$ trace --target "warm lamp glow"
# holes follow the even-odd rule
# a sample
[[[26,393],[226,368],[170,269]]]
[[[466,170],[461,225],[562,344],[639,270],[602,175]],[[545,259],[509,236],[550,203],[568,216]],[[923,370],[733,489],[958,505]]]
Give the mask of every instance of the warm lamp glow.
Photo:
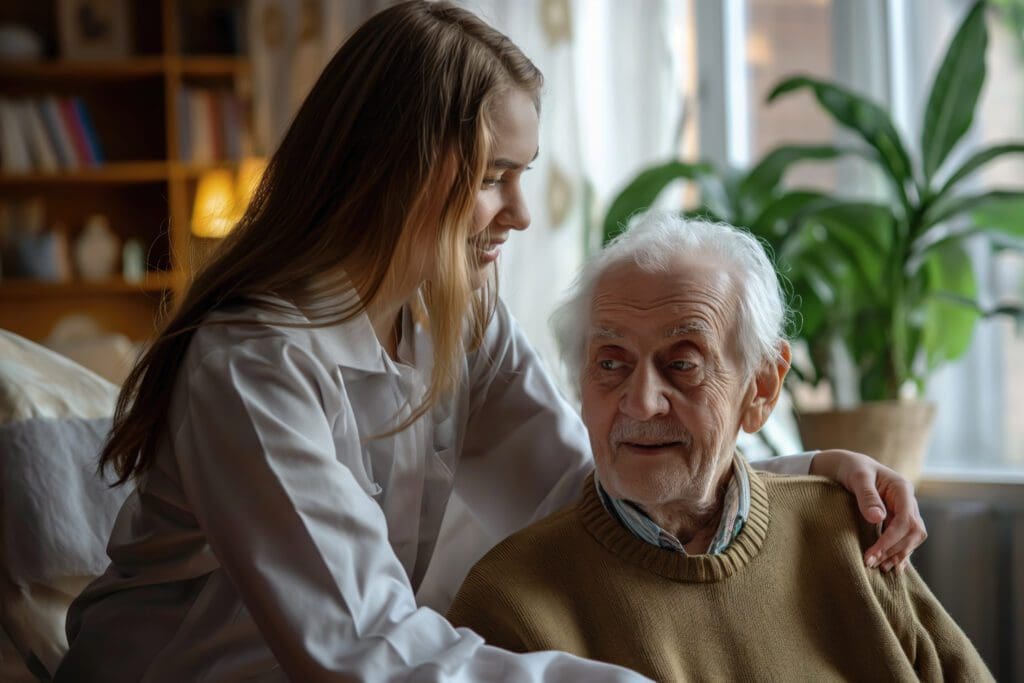
[[[259,157],[246,157],[239,165],[236,190],[237,208],[239,219],[250,202],[266,168],[266,159]]]
[[[221,238],[228,234],[234,225],[235,217],[235,186],[231,171],[224,169],[215,169],[204,172],[200,178],[193,209],[192,224],[192,233],[198,237],[209,238]]]

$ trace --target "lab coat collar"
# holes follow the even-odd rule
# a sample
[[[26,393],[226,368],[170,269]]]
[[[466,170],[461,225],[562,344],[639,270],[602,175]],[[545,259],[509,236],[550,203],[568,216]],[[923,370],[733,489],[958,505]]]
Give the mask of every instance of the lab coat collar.
[[[376,336],[368,316],[364,311],[354,318],[330,328],[331,334],[323,337],[324,351],[341,367],[368,373],[383,373],[394,374],[399,372],[397,364],[389,358]],[[427,309],[421,295],[418,291],[414,299],[401,309],[402,327],[398,348],[398,363],[416,369],[425,376],[429,376],[432,363],[432,347],[426,327],[421,320],[424,316],[419,314]],[[351,296],[358,297],[353,290]]]

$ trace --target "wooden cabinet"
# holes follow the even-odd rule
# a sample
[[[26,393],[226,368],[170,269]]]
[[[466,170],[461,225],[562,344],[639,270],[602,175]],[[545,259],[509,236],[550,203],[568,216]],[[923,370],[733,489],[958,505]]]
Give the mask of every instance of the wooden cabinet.
[[[49,97],[78,98],[88,111],[104,153],[104,161],[94,167],[46,172],[0,173],[0,203],[18,203],[37,197],[45,208],[47,226],[64,225],[69,245],[73,245],[89,215],[103,214],[122,243],[133,238],[144,246],[146,275],[141,282],[127,282],[119,275],[100,281],[46,282],[0,275],[0,327],[33,339],[45,339],[57,321],[70,313],[86,313],[107,329],[143,341],[155,331],[158,313],[184,291],[189,275],[189,255],[194,251],[190,235],[190,212],[200,174],[210,166],[236,164],[237,157],[199,164],[191,162],[183,144],[184,93],[190,89],[211,89],[238,94],[246,112],[249,66],[242,54],[244,0],[133,0],[129,1],[130,56],[105,60],[77,61],[60,56],[57,0],[7,0],[0,4],[0,23],[25,25],[43,39],[48,54],[41,60],[0,61],[0,98],[27,100]],[[225,29],[225,17],[236,24]]]

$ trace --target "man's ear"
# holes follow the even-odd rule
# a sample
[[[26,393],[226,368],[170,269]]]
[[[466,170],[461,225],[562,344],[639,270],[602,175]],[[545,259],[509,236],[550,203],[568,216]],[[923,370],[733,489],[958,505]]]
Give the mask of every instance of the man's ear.
[[[779,351],[779,356],[777,360],[764,363],[756,372],[741,417],[740,424],[744,431],[751,433],[758,431],[765,423],[773,410],[780,396],[784,380],[790,367],[791,357],[791,349],[787,342],[781,341]]]

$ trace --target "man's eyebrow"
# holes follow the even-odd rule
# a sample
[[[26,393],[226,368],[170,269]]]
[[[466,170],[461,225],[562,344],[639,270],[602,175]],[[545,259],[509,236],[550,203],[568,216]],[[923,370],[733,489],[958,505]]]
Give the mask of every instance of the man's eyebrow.
[[[591,329],[591,336],[601,338],[622,339],[623,335],[619,330],[612,328],[596,326]]]
[[[667,329],[664,336],[668,338],[684,336],[695,334],[702,335],[707,335],[710,331],[710,327],[705,323],[701,321],[692,321]]]
[[[494,168],[512,170],[520,169],[536,160],[539,155],[539,147],[531,160],[525,165],[510,159],[505,158],[501,158],[494,160],[490,163],[490,168]]]

